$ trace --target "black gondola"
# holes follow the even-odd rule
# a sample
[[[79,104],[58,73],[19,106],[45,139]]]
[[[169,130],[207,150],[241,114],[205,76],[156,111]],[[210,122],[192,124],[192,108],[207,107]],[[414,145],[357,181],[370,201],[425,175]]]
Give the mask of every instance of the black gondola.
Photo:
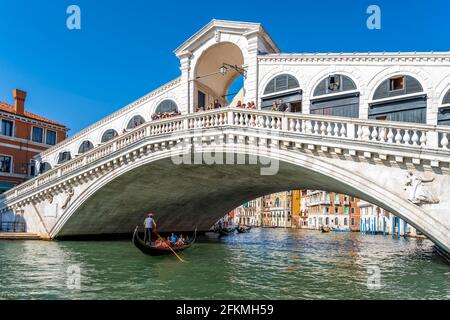
[[[194,235],[192,240],[190,242],[183,246],[179,247],[172,247],[172,251],[170,248],[158,248],[147,244],[139,237],[138,232],[138,227],[136,227],[134,232],[133,235],[132,241],[135,246],[143,253],[147,255],[155,256],[159,256],[173,254],[173,250],[177,253],[182,251],[190,247],[195,243],[196,237],[197,229],[195,229]]]
[[[243,227],[239,227],[236,229],[238,233],[247,233],[251,230],[251,226],[241,226]]]
[[[222,236],[226,236],[232,234],[233,234],[236,229],[237,228],[233,228],[230,227],[226,228],[217,228],[217,232]]]

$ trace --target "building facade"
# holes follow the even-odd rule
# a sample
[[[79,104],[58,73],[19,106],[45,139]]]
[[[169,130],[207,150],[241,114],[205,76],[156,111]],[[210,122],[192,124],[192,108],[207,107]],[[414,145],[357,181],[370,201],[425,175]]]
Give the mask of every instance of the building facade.
[[[360,217],[359,221],[360,227],[360,231],[365,234],[389,234],[398,237],[405,237],[410,236],[412,237],[421,236],[420,232],[410,225],[406,221],[379,207],[365,201],[361,201],[357,204],[360,208]]]
[[[306,227],[310,229],[319,229],[323,226],[332,227],[336,229],[358,231],[357,225],[360,220],[355,220],[360,214],[360,208],[356,205],[360,200],[354,197],[353,197],[332,192],[313,190],[308,190],[306,193],[305,203],[307,208],[307,218],[308,222]]]
[[[13,91],[14,105],[9,104],[5,102],[0,102],[0,119],[1,123],[0,146],[0,194],[32,177],[36,174],[36,166],[32,158],[39,153],[66,139],[68,129],[63,125],[25,110],[26,92],[16,89]]]
[[[262,225],[262,198],[257,198],[247,202],[232,211],[233,213],[233,221],[235,225],[242,225],[258,227]]]

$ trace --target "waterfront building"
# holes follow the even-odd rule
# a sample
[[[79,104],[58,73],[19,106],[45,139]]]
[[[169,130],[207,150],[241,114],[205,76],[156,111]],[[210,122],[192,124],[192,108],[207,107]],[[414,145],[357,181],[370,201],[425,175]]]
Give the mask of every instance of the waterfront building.
[[[339,229],[356,231],[358,230],[354,227],[358,220],[353,220],[360,215],[359,214],[360,208],[356,205],[360,200],[354,197],[349,196],[336,193],[316,190],[308,190],[306,193],[305,203],[308,211],[307,214],[307,228],[312,229],[319,229],[323,226],[327,226]]]
[[[234,216],[233,220],[235,225],[239,224],[243,225],[259,227],[262,223],[262,198],[260,197],[245,203],[232,211]]]
[[[276,193],[270,195],[270,200],[265,202],[266,206],[268,206],[268,212],[266,211],[266,215],[268,213],[269,216],[266,220],[267,226],[288,228],[292,226],[292,210],[291,212],[292,204],[292,191],[285,191]]]
[[[12,105],[6,102],[0,102],[0,119],[1,123],[0,146],[0,194],[23,182],[36,174],[36,165],[32,158],[39,153],[62,141],[66,138],[68,128],[62,124],[56,122],[33,113],[25,109],[25,104],[27,92],[14,88],[13,92],[14,104]],[[47,170],[52,167],[47,163],[40,166],[41,170]],[[71,159],[63,156],[56,160],[60,163]]]
[[[361,201],[357,204],[360,208],[360,219],[359,221],[361,233],[368,234],[389,234],[398,237],[405,237],[409,236],[414,237],[421,235],[416,229],[400,218],[385,210],[384,209],[365,201]]]

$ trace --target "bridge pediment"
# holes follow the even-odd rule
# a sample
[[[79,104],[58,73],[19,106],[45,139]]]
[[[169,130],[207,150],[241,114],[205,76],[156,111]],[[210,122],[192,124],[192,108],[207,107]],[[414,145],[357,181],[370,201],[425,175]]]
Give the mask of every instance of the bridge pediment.
[[[223,35],[237,35],[246,37],[250,35],[256,34],[265,48],[264,48],[267,53],[279,53],[280,50],[273,40],[264,29],[260,23],[226,21],[214,19],[188,39],[176,49],[175,48],[174,53],[177,57],[181,57],[184,55],[194,53],[197,49],[205,44],[208,40],[213,39],[217,42],[224,41]]]

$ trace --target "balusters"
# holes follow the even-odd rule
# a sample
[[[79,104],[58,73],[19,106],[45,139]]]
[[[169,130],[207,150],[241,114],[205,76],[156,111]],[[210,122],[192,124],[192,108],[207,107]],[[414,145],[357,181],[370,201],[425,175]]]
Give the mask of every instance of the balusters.
[[[444,149],[448,149],[448,145],[449,141],[447,135],[447,133],[442,133],[442,138],[440,142],[441,143],[441,147]]]
[[[341,129],[340,131],[341,137],[347,137],[347,133],[345,124],[343,123],[341,123]]]
[[[395,136],[395,142],[398,144],[400,144],[402,140],[402,137],[400,133],[400,129],[395,130],[397,131],[396,135]]]
[[[373,127],[371,135],[370,135],[373,141],[376,141],[378,137],[378,132],[377,127]]]

